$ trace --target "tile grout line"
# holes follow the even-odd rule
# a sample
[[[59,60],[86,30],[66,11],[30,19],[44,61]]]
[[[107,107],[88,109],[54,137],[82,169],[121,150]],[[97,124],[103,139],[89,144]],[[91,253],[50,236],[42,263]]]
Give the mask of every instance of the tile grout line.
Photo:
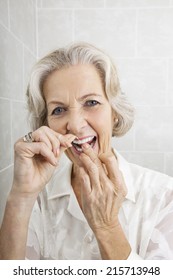
[[[138,58],[138,55],[137,57],[138,53],[138,16],[139,18],[138,14],[138,10],[136,10],[135,26],[135,53],[134,54],[135,58]]]
[[[38,43],[38,4],[37,6],[38,2],[36,2],[35,11],[35,21],[36,27],[35,25],[36,29],[35,36],[36,52],[36,59],[38,59],[38,46],[39,48]],[[41,2],[41,7],[42,5],[42,0]]]
[[[169,95],[168,88],[169,90],[169,60],[167,57],[166,62],[166,81],[165,96],[165,105],[167,106],[169,103],[168,97]]]
[[[73,24],[72,31],[72,40],[74,44],[75,38],[75,9],[72,9],[72,20]]]
[[[35,55],[28,47],[28,46],[23,43],[15,34],[10,30],[2,23],[0,23],[5,30],[10,33],[10,34],[13,38],[14,39],[19,43],[23,45],[24,44],[25,48],[26,48],[31,55],[35,57]]]
[[[13,166],[13,163],[4,168],[0,170],[0,174],[1,173],[5,171]]]
[[[149,7],[135,7],[137,6],[131,7],[110,7],[106,6],[100,7],[76,7],[75,10],[83,11],[94,10],[112,10],[110,11],[115,10],[115,11],[124,10],[137,10],[135,9],[142,10],[158,10],[169,9],[173,6],[166,5],[168,6],[163,6],[157,7],[153,6]],[[38,7],[38,11],[39,9],[46,10],[70,10],[73,8],[71,7],[59,7],[61,8],[55,7]]]
[[[9,30],[11,30],[11,26],[10,17],[10,7],[9,0],[7,0],[8,12],[8,24]]]
[[[25,100],[14,99],[12,98],[8,98],[0,96],[0,100],[4,100],[9,101],[21,103],[25,103]]]

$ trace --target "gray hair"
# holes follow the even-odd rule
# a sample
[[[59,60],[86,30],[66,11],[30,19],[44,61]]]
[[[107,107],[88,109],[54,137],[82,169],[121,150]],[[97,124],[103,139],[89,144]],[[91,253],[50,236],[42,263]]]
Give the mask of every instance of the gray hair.
[[[27,90],[27,102],[29,113],[29,120],[31,128],[34,130],[38,128],[43,125],[47,125],[47,110],[46,105],[43,94],[43,84],[49,74],[56,70],[69,67],[73,65],[82,64],[90,64],[94,66],[98,72],[102,81],[105,92],[108,99],[112,108],[116,115],[118,122],[115,122],[112,133],[112,136],[121,136],[125,134],[131,127],[133,123],[134,119],[134,109],[127,99],[125,95],[121,92],[120,85],[115,65],[109,56],[105,53],[99,49],[92,45],[87,43],[75,43],[63,48],[60,48],[47,55],[37,62],[33,68]]]

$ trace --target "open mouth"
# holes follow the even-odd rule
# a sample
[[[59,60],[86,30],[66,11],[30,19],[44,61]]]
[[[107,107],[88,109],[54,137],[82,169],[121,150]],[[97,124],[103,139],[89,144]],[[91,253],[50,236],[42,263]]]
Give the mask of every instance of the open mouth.
[[[96,140],[96,136],[89,136],[91,137],[86,137],[86,138],[79,140],[81,139],[77,139],[73,140],[72,144],[75,150],[80,153],[84,150],[82,150],[82,145],[85,143],[87,143],[93,148],[95,144]]]

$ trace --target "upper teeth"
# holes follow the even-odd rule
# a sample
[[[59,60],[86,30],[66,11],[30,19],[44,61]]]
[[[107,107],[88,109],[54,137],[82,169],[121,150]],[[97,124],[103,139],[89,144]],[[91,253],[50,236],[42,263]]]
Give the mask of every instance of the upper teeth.
[[[85,143],[88,142],[92,141],[94,138],[94,136],[90,136],[92,137],[83,138],[85,139],[80,140],[76,139],[72,141],[74,142],[72,143],[80,145]]]

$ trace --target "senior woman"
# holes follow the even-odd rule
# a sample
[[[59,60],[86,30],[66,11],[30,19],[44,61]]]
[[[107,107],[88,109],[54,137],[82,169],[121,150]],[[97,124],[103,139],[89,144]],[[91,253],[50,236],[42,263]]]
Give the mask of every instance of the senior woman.
[[[126,162],[115,149],[111,147],[111,136],[123,136],[131,128],[133,121],[133,109],[121,92],[115,66],[110,58],[104,52],[89,44],[84,43],[72,45],[56,50],[39,61],[33,69],[27,92],[28,104],[32,131],[17,141],[15,145],[14,177],[12,188],[9,194],[0,234],[0,259],[165,259],[173,259],[173,180],[167,176]]]

